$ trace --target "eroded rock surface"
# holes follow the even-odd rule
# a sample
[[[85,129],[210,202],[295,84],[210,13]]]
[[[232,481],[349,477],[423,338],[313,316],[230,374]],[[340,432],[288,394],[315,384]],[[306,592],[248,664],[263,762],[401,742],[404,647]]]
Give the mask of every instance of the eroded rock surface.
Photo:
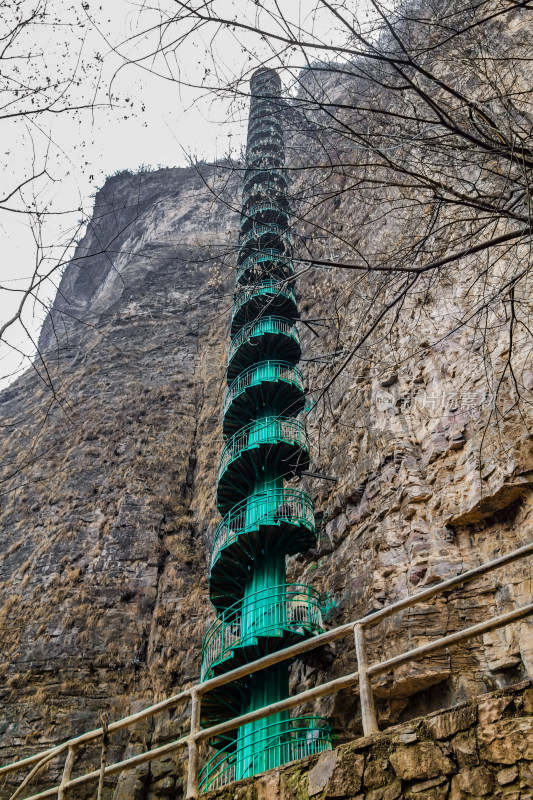
[[[137,710],[198,678],[202,634],[213,612],[208,601],[207,573],[210,527],[214,519],[212,490],[219,446],[218,419],[231,293],[231,276],[212,255],[233,229],[235,215],[213,201],[195,170],[163,170],[153,174],[112,178],[97,196],[93,221],[63,279],[56,307],[42,332],[41,349],[46,353],[51,386],[31,370],[1,395],[4,483],[0,572],[0,624],[3,640],[0,691],[0,759],[4,762],[47,747],[97,724],[103,711],[112,719]],[[140,748],[180,734],[184,707],[158,721],[156,730],[148,723],[133,735],[114,735],[109,758],[132,755]],[[182,770],[171,759],[140,771],[135,786],[120,784],[117,797],[134,797],[136,791],[173,792]],[[44,783],[56,780],[61,765],[54,763]],[[0,783],[0,797],[8,797],[13,787]]]
[[[225,202],[217,202],[195,170],[160,170],[151,174],[115,176],[97,194],[93,221],[63,277],[56,304],[43,329],[40,346],[46,358],[0,395],[4,481],[0,570],[0,627],[3,639],[0,687],[0,758],[4,762],[41,749],[97,724],[103,710],[116,719],[198,679],[202,634],[214,615],[208,599],[207,570],[216,515],[213,501],[221,438],[219,426],[238,220],[238,174],[227,184]],[[506,331],[491,331],[489,372],[466,327],[441,338],[437,321],[461,313],[462,292],[471,280],[466,262],[460,272],[444,272],[437,291],[425,294],[423,317],[414,298],[407,302],[392,334],[378,327],[379,348],[351,361],[330,389],[326,407],[319,404],[308,414],[316,471],[338,478],[338,483],[310,482],[321,533],[317,549],[290,560],[290,579],[310,583],[324,593],[327,626],[341,624],[528,542],[533,536],[533,450],[531,404],[515,410],[509,380],[499,387],[509,412],[492,425],[490,393],[506,359]],[[482,711],[490,738],[477,741],[468,709],[427,721],[425,740],[403,741],[385,767],[366,766],[354,793],[346,795],[345,776],[331,773],[339,796],[395,800],[409,781],[409,797],[440,798],[449,790],[456,798],[528,781],[526,767],[508,750],[512,741],[524,762],[530,751],[527,714],[510,723],[498,704]],[[533,673],[531,622],[525,621],[383,675],[374,683],[380,726],[385,727],[520,681]],[[395,616],[368,633],[370,661],[385,658],[531,600],[531,566],[524,561]],[[333,270],[307,271],[299,280],[302,313],[313,318],[341,321],[349,334],[355,306],[336,307],[349,278]],[[120,778],[115,800],[179,797],[183,787],[181,754]],[[292,688],[303,688],[356,669],[353,643],[348,640],[307,656],[292,667]],[[113,738],[110,757],[124,757],[181,735],[187,712],[181,708],[134,733]],[[343,742],[361,733],[357,695],[344,692],[315,704]],[[339,204],[322,204],[321,213],[351,236],[366,209],[345,195]],[[302,326],[305,357],[336,351],[339,329],[325,326],[315,335]],[[387,226],[387,247],[416,227],[416,220],[397,218]],[[516,362],[526,399],[532,399],[533,373],[527,351]],[[307,381],[317,397],[331,373],[310,361]],[[365,235],[381,243],[385,233],[378,223],[365,226]],[[57,781],[61,765],[54,763],[40,785]],[[13,787],[0,784],[0,798],[8,797]]]
[[[269,772],[256,781],[250,779],[238,782],[227,788],[206,793],[206,800],[336,800],[461,800],[487,799],[528,800],[533,796],[532,754],[527,745],[533,732],[533,719],[526,711],[532,691],[530,681],[495,694],[485,702],[505,699],[509,717],[500,720],[487,730],[482,722],[482,706],[473,702],[462,705],[452,712],[437,712],[427,717],[392,727],[385,733],[356,740],[333,750]],[[470,761],[466,764],[461,757],[466,736],[472,743]],[[449,721],[461,717],[467,728],[461,732],[453,732]],[[495,744],[508,738],[508,746]],[[434,737],[428,730],[440,733]],[[486,746],[495,743],[494,750]],[[410,744],[403,744],[408,737]]]

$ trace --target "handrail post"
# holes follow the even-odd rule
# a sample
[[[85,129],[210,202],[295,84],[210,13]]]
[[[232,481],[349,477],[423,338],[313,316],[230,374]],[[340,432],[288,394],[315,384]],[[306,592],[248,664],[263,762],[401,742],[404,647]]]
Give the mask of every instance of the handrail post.
[[[63,772],[60,784],[58,788],[57,800],[66,800],[67,794],[67,788],[66,786],[71,777],[75,755],[75,747],[71,745],[68,749]]]
[[[197,800],[199,792],[198,782],[199,762],[199,749],[196,735],[200,728],[200,718],[201,696],[197,690],[193,690],[191,694],[191,707],[190,730],[188,741],[188,758],[187,787],[186,800]]]
[[[101,755],[100,772],[97,793],[97,800],[102,800],[104,787],[106,763],[107,761],[107,754],[109,737],[108,730],[108,717],[107,712],[101,715],[102,734]]]
[[[364,628],[360,623],[354,624],[354,635],[358,669],[359,681],[359,690],[361,707],[363,731],[364,735],[374,734],[379,732],[376,715],[371,684],[368,675],[368,670],[366,646]]]

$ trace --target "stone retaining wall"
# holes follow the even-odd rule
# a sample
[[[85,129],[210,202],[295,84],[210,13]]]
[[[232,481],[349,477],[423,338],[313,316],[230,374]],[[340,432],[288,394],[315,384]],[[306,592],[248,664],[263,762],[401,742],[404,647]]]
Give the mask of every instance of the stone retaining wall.
[[[202,796],[207,800],[346,800],[466,800],[472,798],[504,798],[508,800],[533,800],[533,683],[528,681],[510,688],[485,695],[477,701],[470,702],[395,726],[378,735],[360,738],[326,753],[265,773],[257,778],[244,780]]]

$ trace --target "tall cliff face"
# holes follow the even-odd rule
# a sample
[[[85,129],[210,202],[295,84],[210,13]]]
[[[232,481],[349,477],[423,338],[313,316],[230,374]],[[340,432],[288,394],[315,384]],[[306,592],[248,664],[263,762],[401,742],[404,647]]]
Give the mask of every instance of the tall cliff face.
[[[345,622],[532,540],[533,527],[533,373],[529,343],[521,333],[519,343],[512,341],[512,315],[508,299],[498,308],[489,301],[499,292],[498,275],[508,276],[530,265],[529,241],[512,253],[495,250],[480,267],[473,254],[418,279],[401,301],[401,313],[385,313],[362,346],[358,344],[401,285],[386,273],[320,268],[302,274],[303,313],[322,327],[304,332],[307,355],[329,354],[329,358],[309,365],[309,384],[319,402],[310,414],[310,433],[317,447],[314,468],[339,480],[314,485],[316,505],[324,514],[321,546],[316,556],[294,561],[294,574],[330,593],[330,621]],[[292,192],[306,212],[296,229],[316,259],[344,261],[410,268],[461,249],[449,244],[450,233],[463,225],[461,210],[449,205],[439,221],[441,242],[422,237],[435,208],[425,202],[431,194],[378,166],[361,147],[339,157],[346,169],[329,170],[319,137],[327,137],[324,123],[317,136],[311,124],[291,132],[295,164]],[[405,667],[375,682],[381,723],[392,722],[505,685],[533,672],[533,643],[529,621]],[[472,586],[391,618],[369,634],[371,659],[381,659],[531,600],[529,561],[491,575]],[[334,69],[324,75],[308,74],[310,97],[356,106],[381,91],[379,85]],[[530,18],[514,13],[484,31],[485,43],[500,62],[528,39]],[[470,95],[485,100],[489,91],[467,67],[463,76],[456,63],[461,51],[452,49],[425,64],[456,87],[467,74]],[[316,682],[356,667],[352,646],[338,647],[326,671],[316,660],[294,674],[294,683]],[[350,692],[324,702],[319,711],[334,718],[337,730],[348,735],[359,712]],[[453,172],[458,153],[433,155],[406,135],[404,143],[391,136],[391,149],[408,146],[416,155],[400,163],[414,168],[423,161],[438,175],[439,159]],[[531,281],[522,286],[520,300],[527,316],[531,310]],[[399,112],[388,90],[372,106]],[[365,126],[365,115],[354,110],[347,120],[356,132]],[[530,65],[517,68],[517,85],[530,85]],[[421,241],[423,258],[418,259],[412,243]],[[324,226],[337,235],[320,237]],[[513,375],[507,361],[512,350]],[[322,393],[335,375],[326,397]]]
[[[217,424],[231,292],[219,278],[219,264],[208,257],[234,227],[234,216],[220,203],[216,206],[195,170],[165,170],[152,174],[111,178],[96,197],[94,218],[61,282],[56,305],[43,330],[40,347],[47,352],[47,386],[33,369],[2,394],[4,470],[0,580],[0,625],[4,644],[0,696],[1,759],[5,761],[93,726],[104,709],[114,718],[197,679],[201,639],[210,609],[207,590],[208,530],[213,514],[212,490],[218,447]],[[125,748],[119,736],[114,749]]]
[[[219,423],[232,286],[231,259],[221,257],[236,244],[238,175],[228,183],[223,200],[216,202],[195,170],[162,170],[152,173],[112,177],[97,195],[92,223],[64,275],[56,303],[40,337],[48,372],[39,363],[0,396],[4,470],[0,575],[0,623],[5,649],[0,687],[0,758],[8,761],[93,726],[103,709],[118,717],[198,679],[201,637],[213,614],[208,598],[207,573],[215,515],[213,499],[221,437]],[[351,362],[332,386],[328,407],[318,406],[309,416],[315,470],[338,477],[338,484],[313,482],[310,487],[322,525],[319,549],[290,560],[290,580],[309,582],[327,594],[328,625],[344,622],[532,539],[533,443],[525,420],[514,410],[491,426],[484,363],[464,327],[441,341],[437,321],[461,311],[461,289],[470,279],[467,262],[461,272],[443,273],[437,289],[415,297],[407,302],[394,328],[378,328],[379,348]],[[533,671],[530,624],[525,622],[386,676],[376,685],[380,723],[390,723],[514,682]],[[510,607],[531,595],[529,568],[521,564],[396,618],[372,632],[371,658],[402,651]],[[303,327],[304,356],[333,352],[338,345],[337,321],[357,319],[357,300],[347,276],[336,271],[307,271],[299,280],[303,315],[329,323],[315,334]],[[170,759],[131,778],[118,789],[116,798],[180,796],[181,766]],[[292,671],[294,688],[329,679],[355,667],[353,649],[347,645],[310,656]],[[358,701],[346,692],[319,704],[340,736],[348,738],[361,728]],[[366,235],[391,247],[416,226],[417,219],[391,218],[385,233],[381,221],[365,226]],[[346,199],[321,206],[332,225],[356,226],[369,209]],[[141,735],[152,745],[180,732],[184,721],[180,710]],[[505,356],[505,332],[491,332],[494,375]],[[116,737],[112,753],[134,753],[144,742]],[[533,386],[533,374],[525,351],[519,368],[527,392]],[[325,377],[310,363],[309,389],[320,389]],[[43,783],[58,777],[55,765]],[[339,305],[339,290],[351,300]]]

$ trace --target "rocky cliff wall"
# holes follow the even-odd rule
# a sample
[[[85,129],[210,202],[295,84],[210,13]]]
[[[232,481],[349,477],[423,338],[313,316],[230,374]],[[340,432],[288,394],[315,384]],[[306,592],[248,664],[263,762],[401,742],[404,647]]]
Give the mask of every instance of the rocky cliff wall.
[[[208,600],[207,568],[215,520],[213,497],[221,441],[219,421],[232,286],[231,251],[236,241],[239,175],[232,176],[218,202],[194,169],[115,176],[97,194],[92,222],[63,278],[56,304],[43,329],[40,347],[47,357],[1,394],[3,468],[0,624],[4,644],[0,688],[0,759],[9,761],[95,725],[103,711],[116,718],[188,684],[198,677],[202,633],[214,614]],[[338,484],[311,482],[320,528],[318,549],[290,560],[290,579],[308,581],[326,594],[328,626],[347,621],[532,539],[533,446],[530,411],[514,409],[511,383],[501,386],[508,413],[494,423],[485,354],[465,326],[441,337],[442,321],[461,313],[465,287],[471,279],[468,260],[407,300],[392,330],[384,322],[370,347],[353,359],[309,417],[316,470],[338,478]],[[527,621],[400,670],[376,683],[380,725],[386,726],[521,680],[533,672],[531,624]],[[371,659],[418,645],[531,598],[530,564],[521,563],[396,617],[374,630],[369,642]],[[348,344],[361,313],[360,298],[372,295],[372,277],[355,287],[345,273],[324,269],[304,272],[298,281],[303,315],[326,322],[313,333],[303,326],[304,356],[312,358]],[[349,236],[365,218],[365,237],[391,249],[416,229],[417,219],[391,213],[385,228],[381,218],[369,223],[367,205],[345,195],[341,202],[323,203],[320,211],[333,227],[344,225]],[[355,668],[352,646],[339,645],[301,661],[292,668],[292,688],[300,688]],[[180,797],[183,771],[178,757],[143,771],[116,797]],[[360,711],[355,695],[345,691],[315,706],[329,717],[337,737],[345,741],[360,732]],[[113,754],[126,754],[180,733],[184,720],[178,711],[134,741],[113,739]],[[490,334],[490,380],[498,380],[506,357],[506,331],[495,328]],[[309,361],[309,384],[316,398],[339,362],[324,367]],[[516,364],[525,392],[532,392],[533,372],[526,350]],[[40,784],[58,779],[55,764]],[[0,798],[9,797],[9,786],[0,784]]]
[[[529,243],[512,253],[501,251],[480,263],[473,254],[421,278],[402,299],[400,313],[385,313],[362,346],[360,340],[403,284],[386,273],[301,267],[302,316],[320,321],[314,332],[303,327],[306,356],[330,356],[308,365],[309,383],[317,403],[309,415],[309,429],[316,448],[313,468],[339,480],[313,484],[316,505],[323,518],[318,552],[293,559],[293,576],[329,592],[331,622],[345,622],[532,540],[533,450],[532,424],[533,374],[529,342],[511,340],[509,304],[497,308],[488,301],[499,277],[530,263]],[[429,219],[431,193],[402,181],[400,171],[390,174],[358,147],[340,157],[346,168],[331,169],[321,143],[336,144],[325,124],[318,135],[300,130],[296,121],[289,139],[294,154],[292,183],[301,253],[322,260],[409,268],[460,248],[449,244],[452,230],[462,229],[462,212],[451,205],[438,220],[443,232],[441,242],[422,237]],[[390,724],[445,704],[453,704],[532,674],[531,622],[525,622],[397,671],[376,683],[380,724]],[[465,589],[393,617],[369,635],[372,658],[380,659],[531,600],[530,563],[526,561],[490,576]],[[311,94],[325,101],[400,110],[386,91],[379,104],[379,80],[365,87],[363,79],[333,69],[317,79]],[[529,37],[529,16],[514,14],[484,31],[483,47],[502,60]],[[294,668],[294,687],[356,669],[352,645],[338,645],[334,652]],[[472,96],[487,98],[487,89],[465,58],[463,75],[457,65],[465,52],[453,48],[439,55],[438,74],[459,86],[463,77]],[[359,715],[357,704],[348,691],[320,704],[320,711],[333,719],[338,734],[349,736]],[[439,158],[453,174],[458,155],[435,157],[412,138],[408,143],[415,156],[401,161],[416,170],[423,159],[439,175]],[[353,110],[343,118],[356,132],[365,127],[365,115]],[[518,69],[520,86],[531,86],[528,63]],[[530,313],[531,286],[520,297]],[[423,238],[423,257],[418,260],[414,244]],[[391,136],[394,152],[406,143]],[[513,376],[507,359],[513,350]],[[468,46],[477,53],[474,36]],[[336,136],[341,147],[348,137]],[[371,183],[381,180],[379,191]]]
[[[32,369],[1,395],[3,449],[2,556],[0,563],[0,625],[3,642],[0,697],[0,758],[5,762],[94,725],[102,712],[120,716],[197,679],[202,634],[212,613],[208,601],[206,542],[213,514],[212,490],[218,445],[217,429],[231,293],[229,273],[222,283],[217,276],[218,262],[206,259],[234,226],[234,218],[220,203],[216,206],[195,170],[163,170],[154,174],[111,178],[97,196],[92,224],[64,275],[56,306],[43,331],[40,348],[48,353],[46,382]],[[116,739],[112,753],[124,752],[125,739]],[[58,767],[54,765],[42,783],[56,780]],[[10,796],[9,787],[3,786],[0,797]]]

